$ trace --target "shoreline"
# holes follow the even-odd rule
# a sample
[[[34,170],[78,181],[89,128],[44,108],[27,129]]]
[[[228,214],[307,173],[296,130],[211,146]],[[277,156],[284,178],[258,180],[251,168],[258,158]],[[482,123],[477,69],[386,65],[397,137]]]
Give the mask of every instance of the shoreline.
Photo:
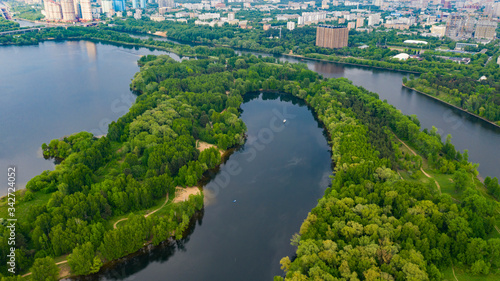
[[[304,56],[303,55],[285,54],[280,54],[283,56],[310,60],[317,61],[332,63],[347,65],[351,65],[360,67],[371,68],[389,71],[393,71],[406,73],[413,74],[422,74],[422,72],[413,71],[409,70],[403,70],[391,68],[387,68],[360,64],[346,62],[336,61],[332,61],[324,59],[313,58]],[[344,58],[348,58],[346,57],[341,57]]]
[[[420,94],[422,94],[429,97],[433,99],[441,102],[449,106],[459,110],[470,115],[490,124],[498,128],[500,128],[500,125],[495,123],[492,121],[478,115],[474,113],[468,111],[464,109],[447,102],[436,97],[427,93],[423,92],[407,86],[403,83],[402,86],[407,89],[412,90]]]

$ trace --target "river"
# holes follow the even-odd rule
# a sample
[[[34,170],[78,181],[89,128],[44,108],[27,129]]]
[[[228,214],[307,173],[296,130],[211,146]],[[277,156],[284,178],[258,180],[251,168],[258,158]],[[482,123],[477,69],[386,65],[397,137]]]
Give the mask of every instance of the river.
[[[34,46],[14,46],[0,47],[0,85],[1,89],[0,118],[0,166],[4,172],[9,165],[17,165],[17,187],[23,187],[29,179],[45,170],[54,168],[54,163],[43,159],[40,148],[42,143],[84,130],[99,135],[107,133],[107,124],[125,114],[135,99],[129,88],[130,80],[139,69],[137,62],[141,55],[166,53],[143,48],[119,47],[86,41],[69,41],[65,42],[47,42]],[[0,175],[0,182],[7,183],[7,174],[3,172]],[[6,186],[2,185],[1,196],[6,194]]]
[[[500,177],[500,128],[455,108],[449,106],[430,97],[402,87],[402,78],[409,75],[401,72],[384,70],[311,60],[306,60],[289,57],[280,57],[279,60],[295,63],[306,63],[308,68],[329,78],[338,78],[343,77],[352,81],[354,85],[360,86],[379,95],[380,99],[392,104],[404,114],[409,115],[415,114],[420,121],[421,127],[431,129],[434,125],[444,140],[449,133],[452,137],[452,142],[457,150],[463,151],[468,149],[469,161],[480,164],[478,170],[481,177]],[[261,53],[253,53],[257,55],[268,55]]]
[[[344,77],[350,80],[355,84],[378,94],[381,100],[385,100],[407,115],[416,114],[423,128],[429,128],[436,127],[444,140],[449,133],[452,137],[452,142],[456,148],[461,151],[468,150],[469,161],[480,164],[478,170],[481,176],[500,177],[500,165],[498,165],[500,157],[500,128],[427,96],[402,87],[402,78],[407,75],[400,72],[372,69],[361,67],[348,66],[325,62],[307,61],[307,65],[310,69],[330,78]],[[292,62],[298,61],[293,59],[286,59]]]
[[[318,124],[311,110],[301,100],[273,94],[246,96],[241,117],[247,127],[248,140],[240,149],[232,154],[214,178],[204,188],[206,202],[203,215],[199,217],[196,226],[192,227],[188,236],[182,241],[144,250],[139,254],[120,263],[105,269],[97,276],[83,278],[78,280],[167,280],[222,280],[272,280],[272,276],[282,274],[279,262],[282,257],[294,255],[295,249],[290,243],[290,237],[299,230],[301,224],[329,184],[332,171],[330,154],[325,132]],[[283,118],[287,119],[286,125],[282,123]]]
[[[309,108],[299,101],[278,95],[246,97],[241,117],[248,127],[249,138],[245,145],[231,155],[220,171],[205,187],[207,202],[204,212],[199,214],[186,237],[180,241],[155,248],[144,249],[139,253],[104,269],[99,275],[85,278],[89,280],[232,280],[271,280],[273,275],[280,274],[279,260],[284,256],[293,254],[294,248],[288,244],[291,236],[298,231],[301,223],[328,185],[331,170],[330,155],[323,129],[318,124]],[[0,162],[3,170],[9,165],[17,165],[20,183],[47,169],[53,169],[53,162],[41,159],[40,144],[84,129],[97,135],[106,133],[106,124],[124,114],[134,99],[129,89],[130,80],[139,69],[136,62],[140,55],[165,53],[142,48],[127,48],[84,41],[47,42],[34,46],[0,47],[0,80],[3,102],[0,106],[1,145]],[[470,161],[481,163],[479,170],[483,176],[500,176],[500,167],[496,164],[499,157],[500,129],[432,99],[401,87],[403,73],[290,58],[280,58],[287,61],[306,63],[309,68],[327,77],[344,77],[378,94],[406,114],[416,114],[425,128],[435,125],[443,136],[449,133],[453,135],[453,142],[459,150],[468,149]],[[288,121],[281,130],[281,123],[269,123],[281,119],[284,114]],[[5,174],[1,173],[0,180],[5,183]]]

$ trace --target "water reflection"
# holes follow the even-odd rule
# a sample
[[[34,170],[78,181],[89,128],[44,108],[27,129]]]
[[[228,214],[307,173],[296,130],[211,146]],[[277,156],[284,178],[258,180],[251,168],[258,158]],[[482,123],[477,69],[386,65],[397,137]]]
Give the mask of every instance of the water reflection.
[[[281,272],[279,261],[283,256],[292,256],[296,249],[288,243],[292,235],[299,231],[302,222],[329,185],[329,177],[332,173],[331,156],[324,129],[317,123],[310,109],[302,101],[291,96],[274,93],[262,94],[245,94],[241,117],[247,127],[248,139],[244,145],[236,149],[230,157],[219,169],[208,175],[211,180],[203,187],[206,197],[210,197],[210,204],[205,205],[203,216],[203,224],[196,225],[196,231],[189,233],[187,238],[179,244],[169,244],[154,248],[144,249],[142,253],[122,260],[110,265],[99,274],[87,280],[202,280],[206,281],[235,280],[243,281],[270,280]],[[285,125],[279,120],[280,130],[273,132],[273,138],[259,139],[259,133],[269,129],[270,120],[274,118],[277,111],[288,116],[293,116]]]
[[[88,57],[90,60],[91,61],[96,61],[97,57],[97,48],[95,43],[90,41],[85,41],[83,46],[85,47]]]
[[[313,69],[315,72],[322,73],[327,73],[332,74],[335,76],[342,76],[344,73],[345,68],[343,66],[336,64],[323,62],[319,62],[315,64],[314,65]]]
[[[128,46],[129,49],[87,41],[73,41],[57,42],[47,41],[34,46],[0,46],[0,62],[7,67],[0,67],[0,80],[2,99],[0,106],[0,131],[4,133],[0,139],[0,167],[16,165],[19,170],[17,181],[18,188],[22,188],[28,180],[45,170],[50,170],[54,168],[52,161],[47,161],[40,157],[40,146],[60,137],[82,131],[88,131],[101,135],[107,133],[107,124],[126,113],[135,99],[129,88],[130,80],[139,69],[136,61],[141,55],[152,54],[165,54],[165,52]],[[6,182],[6,173],[0,173],[0,182]],[[0,189],[0,195],[6,194],[7,189]]]
[[[156,246],[150,245],[143,248],[139,251],[121,259],[108,264],[100,270],[98,274],[77,277],[64,280],[87,281],[91,281],[104,278],[106,280],[137,280],[134,276],[134,274],[143,270],[151,263],[163,264],[169,261],[169,259],[179,252],[186,252],[189,241],[197,226],[201,226],[203,221],[204,208],[193,216],[183,238],[179,240],[171,240],[165,241]],[[164,276],[156,276],[160,279],[167,278],[168,274]]]

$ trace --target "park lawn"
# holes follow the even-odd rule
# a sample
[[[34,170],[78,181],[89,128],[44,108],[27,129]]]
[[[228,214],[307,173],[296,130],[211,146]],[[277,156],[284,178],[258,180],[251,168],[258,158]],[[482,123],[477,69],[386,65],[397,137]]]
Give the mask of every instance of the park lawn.
[[[162,208],[157,211],[152,215],[150,216],[164,216],[169,214],[173,206],[174,206],[172,202],[174,198],[170,198],[170,195],[167,203]],[[165,199],[163,197],[163,200],[161,204],[152,210],[154,210],[161,207],[161,205],[163,205]]]
[[[116,216],[111,217],[113,218],[108,219],[106,224],[109,229],[113,228],[114,223],[121,219],[125,218],[129,218],[132,214],[139,215],[145,215],[152,211],[157,209],[161,207],[165,201],[165,197],[160,197],[162,198],[157,199],[152,207],[142,210],[131,212],[122,215]],[[118,223],[117,227],[121,224],[124,222],[119,222],[121,223]],[[167,206],[170,202],[171,198],[169,198],[169,203],[168,201]]]
[[[46,205],[52,195],[52,193],[47,194],[40,191],[33,193],[34,199],[30,201],[26,202],[20,202],[21,196],[19,190],[16,194],[15,214],[15,218],[19,221],[23,220],[28,213],[28,210],[34,207],[39,206]],[[6,219],[10,218],[8,211],[9,206],[8,203],[7,196],[5,196],[0,199],[0,218]]]
[[[442,174],[433,170],[427,170],[426,172],[436,180],[439,184],[441,188],[441,193],[446,193],[459,200],[461,200],[462,192],[463,191],[456,191],[453,182],[449,179],[453,178],[451,174]]]

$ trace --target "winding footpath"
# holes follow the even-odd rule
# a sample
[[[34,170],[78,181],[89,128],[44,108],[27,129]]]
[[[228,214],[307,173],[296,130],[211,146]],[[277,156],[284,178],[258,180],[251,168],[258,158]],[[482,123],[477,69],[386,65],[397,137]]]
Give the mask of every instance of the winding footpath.
[[[145,215],[143,216],[146,217],[147,217],[155,213],[164,207],[167,203],[169,199],[169,194],[167,193],[165,202],[160,207]],[[115,229],[117,228],[117,224],[122,221],[128,220],[128,218],[122,218],[114,223],[113,228]],[[56,263],[54,264],[59,265],[64,264],[68,262],[68,260],[64,260]],[[26,277],[32,274],[32,272],[29,272],[25,274],[20,277]]]
[[[163,208],[167,203],[169,199],[169,194],[167,193],[165,202],[160,207],[149,213],[143,216],[146,217],[146,218],[151,215]],[[128,220],[128,218],[122,218],[114,223],[113,228],[115,229],[117,228],[117,224],[122,221]]]
[[[64,260],[56,263],[54,264],[59,265],[64,264],[68,262],[68,260]],[[28,276],[32,274],[32,272],[28,272],[30,273],[27,273],[21,276],[22,278],[23,276],[23,278]]]
[[[422,166],[420,169],[423,174],[428,178],[433,179],[435,183],[438,188],[440,195],[442,194],[441,192],[441,188],[439,184],[436,180],[423,170]],[[395,138],[405,146],[413,155],[417,156],[417,153],[413,150],[404,142],[400,139],[394,134]]]
[[[439,184],[437,181],[424,171],[422,167],[420,169],[425,176],[434,180],[438,188],[440,195],[441,193],[441,189]],[[394,134],[394,135],[398,141],[399,141],[415,155],[417,155],[416,152],[411,149],[406,143],[401,140]],[[500,229],[499,227],[495,225],[494,227],[496,231],[500,234]],[[461,203],[461,201],[451,196],[451,198],[455,201],[459,203]],[[401,176],[398,171],[398,175],[399,174],[401,178]],[[497,212],[500,212],[500,211],[497,210]],[[454,278],[456,279],[456,277]],[[457,280],[458,281],[458,278]]]

